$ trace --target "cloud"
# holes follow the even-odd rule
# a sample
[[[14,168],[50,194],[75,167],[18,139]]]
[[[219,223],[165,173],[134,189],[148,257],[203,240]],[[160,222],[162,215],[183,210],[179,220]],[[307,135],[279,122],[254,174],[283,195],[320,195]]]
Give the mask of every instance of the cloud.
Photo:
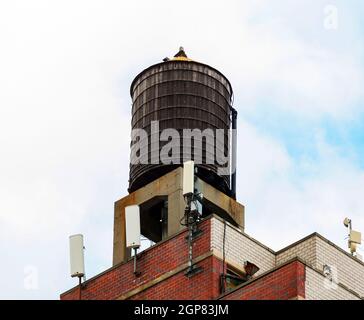
[[[325,16],[324,11],[327,1],[313,1],[297,2],[293,5],[286,1],[280,1],[280,5],[274,7],[269,5],[261,6],[254,13],[259,20],[253,24],[248,18],[241,27],[242,37],[233,42],[234,48],[230,48],[230,60],[235,62],[226,68],[231,72],[234,86],[239,88],[240,95],[235,97],[237,104],[242,107],[243,112],[251,113],[258,107],[269,108],[273,101],[275,110],[286,112],[309,118],[315,118],[327,115],[334,117],[347,117],[358,111],[357,102],[363,98],[362,88],[363,82],[362,45],[355,40],[360,31],[347,20],[355,14],[338,6],[339,17],[340,21],[344,21],[337,30],[326,30],[323,26]]]
[[[345,240],[346,232],[342,223],[343,219],[348,215],[355,223],[355,228],[361,230],[364,225],[362,195],[362,186],[364,182],[364,171],[354,164],[352,159],[340,153],[340,150],[328,144],[324,133],[318,132],[313,143],[318,155],[315,159],[304,157],[300,159],[295,159],[288,155],[281,143],[260,133],[254,128],[248,125],[242,124],[243,130],[246,138],[242,138],[244,146],[254,145],[238,155],[240,159],[238,177],[238,197],[246,206],[246,231],[277,250],[315,231],[319,232],[334,242],[345,248],[346,244]]]

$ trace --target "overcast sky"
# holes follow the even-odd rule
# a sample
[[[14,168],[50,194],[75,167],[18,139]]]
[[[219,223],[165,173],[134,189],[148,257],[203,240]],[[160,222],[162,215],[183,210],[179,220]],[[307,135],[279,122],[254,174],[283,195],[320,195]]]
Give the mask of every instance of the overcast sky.
[[[182,44],[190,58],[214,66],[228,77],[234,87],[235,107],[239,111],[238,130],[238,200],[246,206],[246,232],[276,250],[316,231],[344,248],[346,232],[342,222],[346,215],[353,219],[353,228],[364,232],[364,47],[363,3],[354,0],[328,1],[317,0],[183,1],[27,1],[3,0],[0,6],[0,298],[59,299],[59,294],[76,284],[69,276],[68,235],[81,232],[85,235],[87,276],[91,277],[111,266],[112,248],[113,203],[127,194],[131,103],[129,89],[132,78],[144,68],[174,54]]]

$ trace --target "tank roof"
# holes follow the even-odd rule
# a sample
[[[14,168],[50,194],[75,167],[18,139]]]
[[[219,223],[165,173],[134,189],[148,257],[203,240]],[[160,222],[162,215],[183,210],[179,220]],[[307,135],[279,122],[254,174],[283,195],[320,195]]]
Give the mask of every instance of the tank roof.
[[[155,68],[164,64],[176,62],[188,62],[197,64],[202,66],[207,67],[224,77],[227,82],[229,86],[231,91],[231,95],[233,95],[233,91],[232,86],[230,82],[224,74],[218,70],[214,68],[209,65],[190,59],[185,52],[184,48],[180,47],[178,52],[175,54],[173,58],[167,58],[167,57],[163,59],[163,62],[157,63],[150,66],[141,71],[133,80],[130,87],[130,94],[132,97],[132,93],[134,85],[138,78],[145,72],[151,69]]]

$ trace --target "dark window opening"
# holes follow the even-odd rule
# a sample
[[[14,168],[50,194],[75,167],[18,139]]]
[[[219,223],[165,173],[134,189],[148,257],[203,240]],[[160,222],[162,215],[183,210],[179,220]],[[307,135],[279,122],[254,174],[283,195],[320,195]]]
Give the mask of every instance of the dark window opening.
[[[155,243],[162,241],[167,236],[168,228],[168,210],[167,197],[156,197],[140,205],[141,230],[141,234],[148,239]]]

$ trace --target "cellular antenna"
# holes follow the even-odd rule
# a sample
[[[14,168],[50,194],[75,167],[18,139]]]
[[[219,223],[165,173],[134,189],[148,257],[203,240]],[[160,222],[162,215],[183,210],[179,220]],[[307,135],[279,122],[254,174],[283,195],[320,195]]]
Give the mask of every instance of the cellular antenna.
[[[83,235],[81,234],[75,234],[77,235],[72,235],[69,237],[70,253],[70,273],[71,277],[78,277],[79,281],[79,299],[81,300],[82,281],[82,277],[86,276],[85,275],[84,256],[84,248]]]
[[[137,271],[137,251],[140,246],[141,239],[140,222],[140,210],[138,205],[132,205],[125,207],[125,211],[126,233],[126,247],[134,250],[134,274],[138,277],[141,273]]]
[[[193,196],[194,192],[194,176],[195,178],[194,172],[195,170],[194,161],[186,161],[183,166],[183,195],[185,198],[189,198]]]
[[[360,259],[361,261],[361,257],[357,252],[357,246],[361,244],[361,232],[360,232],[353,230],[352,229],[352,220],[348,218],[345,218],[343,224],[344,222],[344,226],[348,228],[348,248],[349,248],[352,255]]]

